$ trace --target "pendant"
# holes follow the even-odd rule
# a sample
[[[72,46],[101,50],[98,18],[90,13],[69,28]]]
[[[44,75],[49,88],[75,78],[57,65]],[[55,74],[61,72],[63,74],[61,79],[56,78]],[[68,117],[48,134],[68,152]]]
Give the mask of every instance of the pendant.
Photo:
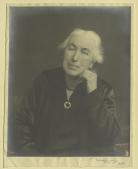
[[[71,107],[71,103],[69,101],[65,101],[64,104],[64,108],[66,109],[70,109]]]

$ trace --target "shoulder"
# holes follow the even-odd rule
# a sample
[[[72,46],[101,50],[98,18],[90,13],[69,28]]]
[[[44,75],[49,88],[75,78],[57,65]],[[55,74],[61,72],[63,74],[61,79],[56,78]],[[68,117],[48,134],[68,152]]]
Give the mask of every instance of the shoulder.
[[[63,69],[60,67],[57,68],[44,70],[41,74],[43,76],[48,78],[49,79],[56,78],[57,77],[61,78],[59,77],[63,75]]]
[[[109,94],[110,92],[110,94],[114,93],[114,91],[112,85],[108,82],[100,77],[98,77],[97,83],[98,87],[97,87],[99,92],[102,94]]]
[[[63,72],[62,68],[58,67],[59,68],[49,69],[44,70],[34,79],[34,83],[37,84],[41,84],[45,85],[50,83],[52,86],[52,84],[58,82],[59,80],[60,82],[62,78],[63,80]]]
[[[100,77],[98,77],[98,87],[100,88],[104,88],[102,89],[106,88],[111,89],[112,88],[111,84],[102,78]]]

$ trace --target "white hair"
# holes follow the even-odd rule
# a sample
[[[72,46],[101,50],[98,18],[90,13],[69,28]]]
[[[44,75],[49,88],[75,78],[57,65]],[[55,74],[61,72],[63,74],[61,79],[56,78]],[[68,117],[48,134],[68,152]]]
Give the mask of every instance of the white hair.
[[[99,35],[97,33],[93,31],[88,31],[78,28],[76,29],[74,29],[69,35],[58,47],[59,50],[64,50],[67,46],[71,38],[75,35],[85,35],[83,36],[88,37],[92,40],[93,44],[92,46],[93,52],[93,56],[94,60],[98,63],[102,63],[103,61],[103,51],[101,39]]]

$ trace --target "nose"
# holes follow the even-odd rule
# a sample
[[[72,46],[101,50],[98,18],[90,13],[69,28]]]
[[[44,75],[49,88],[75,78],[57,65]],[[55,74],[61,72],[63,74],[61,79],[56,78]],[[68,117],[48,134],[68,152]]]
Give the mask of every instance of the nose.
[[[73,61],[77,61],[78,60],[79,52],[80,51],[76,50],[73,55],[72,58]]]

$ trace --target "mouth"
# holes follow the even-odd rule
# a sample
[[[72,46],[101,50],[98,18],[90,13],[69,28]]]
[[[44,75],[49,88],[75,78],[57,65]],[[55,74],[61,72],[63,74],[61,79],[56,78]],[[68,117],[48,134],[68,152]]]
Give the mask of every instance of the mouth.
[[[79,66],[78,65],[70,64],[69,63],[69,68],[75,70],[79,68]]]

